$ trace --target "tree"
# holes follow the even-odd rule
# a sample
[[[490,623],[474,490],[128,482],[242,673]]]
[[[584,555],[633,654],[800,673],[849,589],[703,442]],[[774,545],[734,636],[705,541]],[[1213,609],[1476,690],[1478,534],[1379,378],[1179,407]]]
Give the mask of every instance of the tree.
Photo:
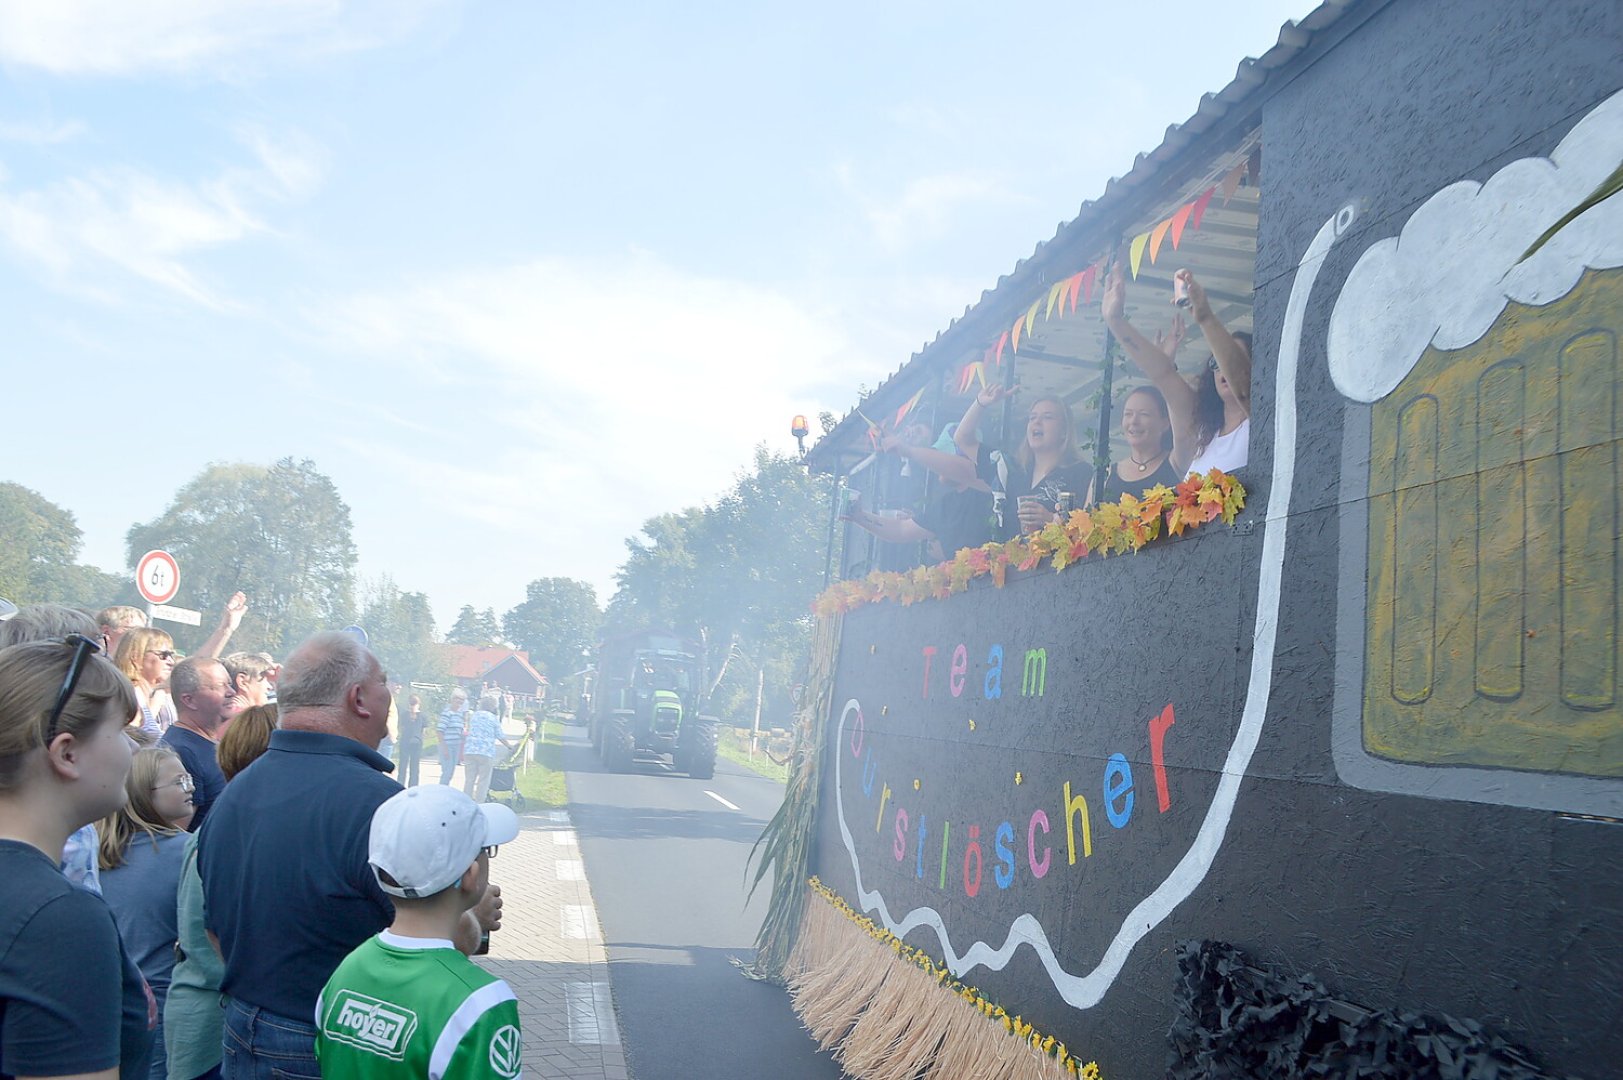
[[[427,596],[420,592],[402,592],[390,577],[385,576],[367,584],[363,590],[361,625],[366,629],[372,650],[393,679],[405,683],[413,681],[438,682],[447,674],[443,660],[436,647],[434,636],[435,623]]]
[[[649,519],[641,537],[627,540],[628,558],[616,576],[617,591],[610,604],[608,617],[612,633],[661,626],[705,642],[711,678],[721,677],[709,706],[720,715],[745,722],[752,717],[758,671],[764,671],[768,688],[764,717],[788,719],[792,706],[790,691],[810,640],[810,604],[821,587],[828,497],[796,458],[772,453],[758,447],[753,470],[739,475],[730,491],[713,505]]]
[[[580,669],[583,655],[595,642],[604,618],[591,584],[573,579],[553,577],[538,579],[528,584],[526,600],[506,613],[502,623],[507,638],[529,653],[532,659],[554,683]]]
[[[83,536],[73,514],[25,486],[0,482],[0,586],[0,595],[17,603],[53,602],[99,609],[121,598],[120,592],[129,590],[132,583],[77,562]]]
[[[446,639],[447,643],[482,647],[504,643],[501,628],[493,608],[488,608],[481,612],[476,611],[472,605],[464,605]]]
[[[250,611],[229,645],[232,650],[264,650],[279,656],[315,630],[340,628],[354,620],[355,550],[349,509],[330,480],[310,461],[285,458],[268,467],[250,464],[212,465],[182,488],[166,511],[152,522],[131,527],[125,542],[131,566],[145,550],[162,547],[175,555],[181,570],[181,590],[176,602],[212,614],[239,588],[249,596]],[[171,627],[182,648],[195,648],[213,626],[207,616],[201,628]]]

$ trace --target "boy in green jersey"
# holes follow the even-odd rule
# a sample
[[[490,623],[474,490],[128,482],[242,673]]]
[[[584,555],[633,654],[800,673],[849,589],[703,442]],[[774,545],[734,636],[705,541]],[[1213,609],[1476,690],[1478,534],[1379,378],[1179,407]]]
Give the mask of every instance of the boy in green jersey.
[[[383,890],[396,898],[393,925],[348,954],[325,986],[316,1007],[317,1051],[323,1077],[350,1080],[396,1080],[400,1078],[517,1080],[521,1075],[521,1032],[515,997],[507,983],[478,967],[454,947],[452,940],[463,914],[476,906],[485,892],[495,845],[515,839],[519,827],[513,811],[499,804],[477,804],[462,792],[444,785],[411,787],[391,797],[376,810],[370,828],[369,860]]]

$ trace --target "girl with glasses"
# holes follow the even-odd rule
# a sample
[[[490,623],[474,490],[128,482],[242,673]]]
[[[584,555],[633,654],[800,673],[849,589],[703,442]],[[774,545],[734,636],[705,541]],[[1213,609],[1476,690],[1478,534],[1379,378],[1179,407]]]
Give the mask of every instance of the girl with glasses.
[[[0,1012],[0,1074],[11,1076],[97,1075],[135,1080],[148,1074],[154,1012],[143,978],[124,948],[111,912],[101,898],[68,882],[57,864],[69,834],[123,806],[133,746],[124,729],[138,711],[134,690],[90,637],[75,635],[66,642],[32,642],[0,650],[0,913]]]
[[[128,798],[123,807],[97,823],[101,838],[99,864],[103,895],[112,911],[122,939],[152,989],[160,1018],[175,962],[175,945],[178,937],[176,899],[186,841],[185,825],[192,819],[192,781],[177,754],[165,747],[149,747],[135,753],[126,786]],[[162,1080],[168,1075],[160,1027],[155,1039],[150,1076]]]

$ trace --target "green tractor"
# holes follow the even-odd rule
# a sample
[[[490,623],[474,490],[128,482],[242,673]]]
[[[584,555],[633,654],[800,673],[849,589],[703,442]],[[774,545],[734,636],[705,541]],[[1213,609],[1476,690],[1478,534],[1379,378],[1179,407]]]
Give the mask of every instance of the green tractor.
[[[665,632],[644,631],[607,640],[597,647],[595,683],[588,725],[592,743],[605,765],[616,771],[628,771],[639,754],[668,756],[676,769],[701,780],[713,777],[717,752],[717,719],[700,713],[702,693],[702,652],[697,645]]]

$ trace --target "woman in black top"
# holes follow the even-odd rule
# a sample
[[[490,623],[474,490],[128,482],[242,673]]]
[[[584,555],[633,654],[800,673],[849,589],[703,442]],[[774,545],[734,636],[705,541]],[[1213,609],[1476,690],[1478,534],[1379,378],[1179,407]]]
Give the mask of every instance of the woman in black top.
[[[1166,398],[1153,386],[1141,386],[1131,391],[1122,402],[1121,429],[1128,446],[1127,459],[1114,463],[1107,476],[1099,502],[1117,502],[1124,493],[1139,497],[1145,491],[1158,485],[1173,486],[1182,481],[1170,459],[1173,446],[1172,424]],[[1088,506],[1095,502],[1090,484]]]
[[[988,460],[991,475],[984,477],[996,492],[1002,492],[1000,537],[1010,538],[1020,532],[1035,532],[1056,518],[1059,500],[1063,494],[1075,495],[1086,490],[1088,468],[1078,460],[1070,408],[1056,397],[1035,400],[1028,411],[1023,439],[1012,454],[993,451]],[[971,461],[980,460],[980,445],[975,433],[983,411],[1015,390],[995,384],[982,390],[971,402],[953,437],[961,453]]]
[[[146,1078],[157,1010],[144,981],[124,949],[108,907],[100,897],[68,882],[58,866],[66,839],[82,826],[122,807],[134,744],[124,732],[139,708],[133,687],[88,636],[73,635],[65,642],[32,642],[0,650],[0,1076],[93,1076],[100,1080]]]

